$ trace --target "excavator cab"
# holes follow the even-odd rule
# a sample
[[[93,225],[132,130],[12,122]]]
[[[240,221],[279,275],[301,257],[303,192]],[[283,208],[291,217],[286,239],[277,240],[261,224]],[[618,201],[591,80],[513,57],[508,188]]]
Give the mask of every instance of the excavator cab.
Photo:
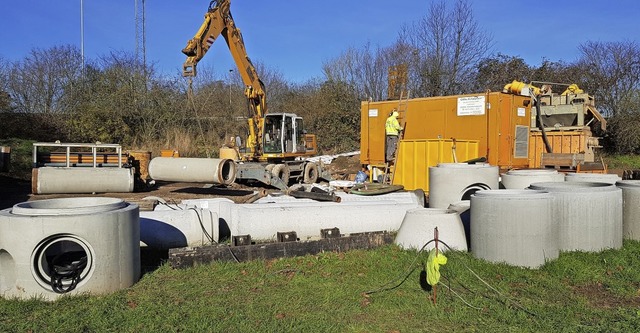
[[[300,155],[306,152],[305,133],[302,118],[290,113],[276,113],[265,115],[264,119],[263,140],[264,153],[266,157],[284,157],[288,154]]]

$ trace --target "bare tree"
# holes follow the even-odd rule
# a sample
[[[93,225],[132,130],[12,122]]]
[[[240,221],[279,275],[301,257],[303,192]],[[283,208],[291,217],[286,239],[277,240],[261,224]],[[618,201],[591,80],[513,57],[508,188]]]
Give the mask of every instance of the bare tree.
[[[11,95],[17,111],[21,112],[51,114],[65,111],[60,102],[63,98],[66,91],[65,87],[72,82],[77,81],[81,74],[81,58],[78,49],[72,45],[53,47],[47,50],[33,49],[28,56],[14,64],[9,75],[8,91]]]
[[[415,50],[413,54],[411,88],[417,95],[431,96],[459,94],[472,91],[474,74],[478,64],[490,50],[492,41],[491,37],[480,29],[474,18],[470,3],[465,0],[458,0],[454,2],[453,8],[449,9],[445,0],[431,2],[427,15],[413,24],[402,28],[399,39],[403,43],[411,45]]]
[[[8,92],[9,74],[10,69],[10,65],[9,61],[4,58],[5,57],[0,56],[0,112],[10,110],[11,108],[11,97]]]
[[[327,81],[336,82],[343,82],[351,86],[355,89],[360,99],[366,99],[381,100],[386,98],[388,68],[399,63],[406,63],[408,59],[400,57],[406,53],[399,51],[404,46],[400,44],[395,44],[389,47],[373,47],[370,43],[366,43],[361,49],[350,48],[344,52],[338,57],[323,64],[323,71]]]
[[[613,116],[628,109],[628,105],[637,95],[640,88],[640,45],[636,42],[595,42],[591,41],[579,46],[581,54],[577,64],[582,72],[582,80],[584,87],[594,95],[602,112],[608,116]]]

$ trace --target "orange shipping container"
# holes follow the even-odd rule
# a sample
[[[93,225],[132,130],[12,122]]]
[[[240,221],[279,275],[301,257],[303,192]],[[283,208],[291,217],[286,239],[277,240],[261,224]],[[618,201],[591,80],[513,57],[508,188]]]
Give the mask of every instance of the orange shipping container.
[[[449,139],[464,140],[478,140],[478,155],[486,157],[488,162],[503,169],[518,168],[525,168],[529,166],[529,125],[531,121],[531,109],[529,97],[497,92],[488,93],[411,99],[400,107],[400,121],[405,128],[404,139],[409,140]],[[361,163],[377,166],[384,165],[385,121],[392,110],[400,105],[398,100],[361,103]]]

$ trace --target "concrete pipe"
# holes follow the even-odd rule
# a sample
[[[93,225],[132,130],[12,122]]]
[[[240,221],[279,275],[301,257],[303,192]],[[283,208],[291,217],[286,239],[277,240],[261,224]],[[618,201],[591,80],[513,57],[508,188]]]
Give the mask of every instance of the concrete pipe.
[[[149,174],[152,179],[161,181],[182,182],[209,183],[217,184],[230,185],[235,181],[236,175],[236,165],[234,161],[229,159],[192,158],[157,157],[152,159],[149,165]]]
[[[479,190],[499,189],[499,170],[497,166],[492,166],[488,164],[445,163],[441,163],[436,167],[429,167],[429,208],[446,208],[451,204],[463,200],[468,200],[472,194]]]
[[[623,200],[623,237],[627,239],[640,240],[640,180],[624,180],[616,182],[616,186],[622,190]]]
[[[622,247],[623,232],[622,213],[622,191],[614,185],[606,183],[574,182],[559,182],[533,183],[529,189],[546,191],[554,196],[555,217],[559,226],[559,247],[561,251],[598,251],[611,248],[618,249]]]
[[[11,208],[0,211],[0,296],[27,299],[38,297],[53,300],[64,294],[105,294],[132,286],[140,278],[140,248],[139,209],[137,205],[126,203],[120,199],[100,197],[46,199],[44,200],[20,203]]]
[[[134,170],[130,168],[102,167],[98,168],[88,167],[41,167],[32,169],[32,193],[37,194],[60,194],[83,193],[128,193],[133,192],[135,183]]]
[[[542,182],[565,182],[565,175],[554,169],[519,169],[517,170],[511,170],[501,175],[501,183],[505,189],[525,189],[533,183]]]
[[[219,241],[219,224],[217,214],[210,211],[211,210],[192,207],[174,210],[140,211],[140,240],[142,245],[151,248],[163,250],[188,246],[192,247],[208,245]]]
[[[603,183],[614,184],[618,181],[622,180],[622,178],[615,174],[608,174],[586,173],[567,173],[565,176],[565,180],[568,182],[588,182]]]
[[[467,251],[467,244],[462,223],[459,215],[456,211],[444,209],[426,208],[409,209],[406,213],[394,242],[402,248],[418,250],[422,249],[425,244],[434,238],[434,233],[436,226],[438,230],[438,239],[445,243],[454,250]],[[431,242],[423,250],[428,251],[435,247],[435,242]],[[449,250],[446,246],[439,244],[438,248],[443,251]]]
[[[511,265],[533,268],[537,268],[547,261],[556,259],[559,255],[559,251],[557,235],[558,226],[554,220],[553,213],[553,196],[546,192],[526,190],[489,190],[476,192],[471,198],[471,251],[476,257],[493,262],[504,262]]]

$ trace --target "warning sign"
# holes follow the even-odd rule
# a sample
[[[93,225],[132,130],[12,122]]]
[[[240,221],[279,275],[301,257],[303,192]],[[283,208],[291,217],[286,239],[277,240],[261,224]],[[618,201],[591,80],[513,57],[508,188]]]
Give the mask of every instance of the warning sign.
[[[485,96],[483,95],[481,96],[477,96],[459,97],[457,103],[457,116],[485,115]]]

